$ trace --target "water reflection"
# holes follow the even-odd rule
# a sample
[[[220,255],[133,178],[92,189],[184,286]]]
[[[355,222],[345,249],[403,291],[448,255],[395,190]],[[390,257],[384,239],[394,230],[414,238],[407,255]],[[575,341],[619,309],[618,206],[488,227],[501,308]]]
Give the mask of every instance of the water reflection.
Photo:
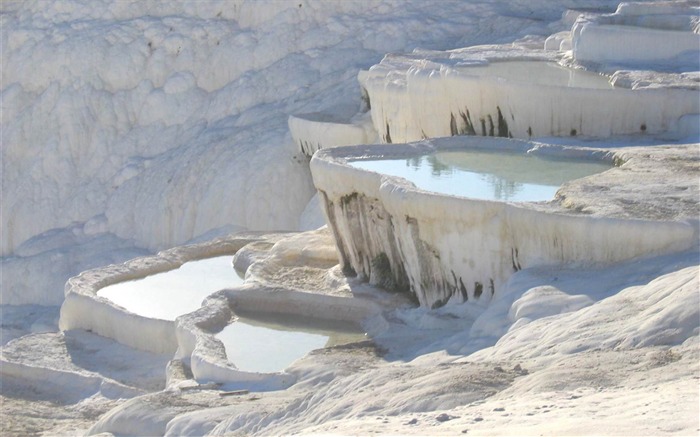
[[[366,339],[364,332],[356,325],[345,322],[316,320],[281,314],[248,313],[223,329],[216,337],[224,344],[228,361],[234,364],[239,370],[265,373],[280,372],[299,359],[316,349],[362,341]]]
[[[183,264],[180,268],[152,275],[139,279],[117,283],[98,290],[97,295],[108,299],[131,312],[146,317],[167,320],[173,320],[178,316],[192,312],[200,308],[202,301],[210,295],[219,290],[242,284],[243,281],[234,270],[232,264],[232,254],[193,261]]]
[[[487,64],[477,65],[463,65],[457,64],[453,67],[461,73],[472,76],[489,77],[497,77],[508,80],[543,85],[595,89],[611,89],[615,87],[610,83],[609,77],[593,72],[581,69],[563,67],[554,62],[534,61],[495,61]]]
[[[560,186],[565,182],[607,170],[611,166],[605,163],[566,159],[555,159],[515,153],[500,153],[485,151],[445,151],[423,156],[392,160],[358,161],[351,162],[352,166],[385,174],[402,177],[416,184],[419,188],[440,193],[481,199],[518,202],[527,201],[540,201],[552,199]]]

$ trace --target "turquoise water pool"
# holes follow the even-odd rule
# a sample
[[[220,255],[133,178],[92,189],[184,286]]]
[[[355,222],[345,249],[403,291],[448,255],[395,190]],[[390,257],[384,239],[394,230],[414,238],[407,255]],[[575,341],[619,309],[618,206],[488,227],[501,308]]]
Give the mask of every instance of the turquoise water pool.
[[[139,279],[117,283],[98,290],[97,295],[106,298],[133,313],[146,317],[167,320],[173,320],[178,316],[192,312],[200,308],[202,302],[206,297],[219,290],[243,284],[243,279],[236,273],[232,266],[233,254],[187,262],[177,269],[155,274]]]
[[[234,364],[239,370],[253,372],[267,373],[280,372],[299,359],[316,349],[366,340],[364,332],[357,326],[343,322],[333,322],[276,314],[252,314],[237,319],[215,336],[224,344],[228,361]]]
[[[565,182],[605,171],[612,166],[603,162],[568,159],[559,159],[509,152],[505,153],[477,150],[468,151],[442,151],[427,155],[406,159],[359,160],[350,162],[351,166],[384,174],[401,177],[415,184],[418,188],[438,193],[477,199],[517,202],[547,201],[553,199],[556,192]]]

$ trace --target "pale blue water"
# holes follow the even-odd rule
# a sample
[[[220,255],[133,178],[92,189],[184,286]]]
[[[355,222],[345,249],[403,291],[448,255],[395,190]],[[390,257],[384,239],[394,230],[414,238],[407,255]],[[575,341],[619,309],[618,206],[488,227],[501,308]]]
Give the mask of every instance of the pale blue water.
[[[413,158],[364,161],[354,161],[349,164],[354,167],[407,179],[421,189],[438,193],[478,199],[517,202],[546,201],[553,199],[556,192],[564,182],[602,172],[612,167],[610,164],[589,161],[553,159],[524,154],[469,150],[471,151],[444,151]]]
[[[258,315],[254,317],[242,317],[226,327],[215,336],[224,344],[228,361],[243,371],[266,373],[280,372],[297,360],[303,357],[313,350],[335,345],[361,341],[366,338],[363,332],[356,327],[342,322],[333,323],[301,319],[283,315]]]
[[[597,89],[612,89],[613,85],[609,82],[609,77],[589,71],[564,67],[553,62],[533,61],[495,61],[484,65],[463,65],[456,64],[455,68],[462,73],[469,75],[484,77],[496,77],[513,81],[525,82],[532,84],[567,87]]]
[[[219,290],[242,284],[243,280],[238,275],[232,267],[233,254],[194,261],[185,263],[180,268],[156,274],[140,279],[113,284],[98,290],[97,295],[108,299],[133,313],[146,317],[167,320],[173,320],[178,316],[192,312],[200,308],[203,300],[208,296]]]

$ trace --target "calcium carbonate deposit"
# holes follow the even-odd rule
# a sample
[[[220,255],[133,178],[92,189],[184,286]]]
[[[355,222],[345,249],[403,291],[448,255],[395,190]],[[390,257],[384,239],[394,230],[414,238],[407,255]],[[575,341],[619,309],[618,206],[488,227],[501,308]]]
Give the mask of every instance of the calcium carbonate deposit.
[[[667,0],[621,3],[617,0],[226,0],[7,0],[0,2],[0,253],[0,435],[53,435],[525,435],[697,435],[700,431],[700,253],[700,3],[696,0]],[[391,159],[410,167],[428,159],[427,173],[441,175],[457,167],[491,175],[489,188],[506,195],[485,200],[450,192],[441,194],[381,168],[360,170],[351,163]],[[550,177],[530,163],[535,155],[553,163],[564,158],[594,166],[596,170]],[[534,174],[549,182],[546,196],[522,202],[510,196]],[[490,163],[456,154],[467,150],[497,157]],[[169,273],[181,274],[172,285],[147,285]],[[194,268],[202,260],[218,260],[218,269]],[[118,291],[140,282],[148,288]]]

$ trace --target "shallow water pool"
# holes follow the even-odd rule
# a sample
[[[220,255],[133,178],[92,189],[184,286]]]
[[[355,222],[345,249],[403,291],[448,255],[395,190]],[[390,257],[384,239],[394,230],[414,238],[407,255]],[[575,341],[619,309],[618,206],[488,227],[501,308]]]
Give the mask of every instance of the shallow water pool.
[[[564,182],[602,172],[612,167],[608,163],[568,159],[555,159],[519,153],[469,150],[470,151],[442,151],[427,155],[405,159],[367,160],[351,161],[350,166],[406,179],[421,189],[438,193],[478,199],[517,202],[546,201],[553,199],[556,192]]]
[[[594,72],[564,67],[553,62],[533,61],[500,61],[482,65],[463,65],[457,64],[455,67],[459,72],[470,75],[484,77],[497,77],[508,80],[526,82],[531,84],[583,88],[602,89],[612,89],[613,85],[609,81],[608,77]]]
[[[280,372],[299,359],[316,349],[362,341],[366,339],[364,332],[357,326],[346,322],[333,322],[300,318],[287,315],[257,313],[240,317],[221,331],[216,336],[224,345],[228,361],[236,365],[239,370],[251,372],[267,373]]]
[[[151,275],[141,279],[117,283],[98,290],[97,295],[108,299],[131,312],[146,317],[167,320],[173,320],[179,316],[199,309],[203,300],[216,291],[242,284],[243,280],[234,270],[232,264],[233,254],[187,262],[177,269]]]

